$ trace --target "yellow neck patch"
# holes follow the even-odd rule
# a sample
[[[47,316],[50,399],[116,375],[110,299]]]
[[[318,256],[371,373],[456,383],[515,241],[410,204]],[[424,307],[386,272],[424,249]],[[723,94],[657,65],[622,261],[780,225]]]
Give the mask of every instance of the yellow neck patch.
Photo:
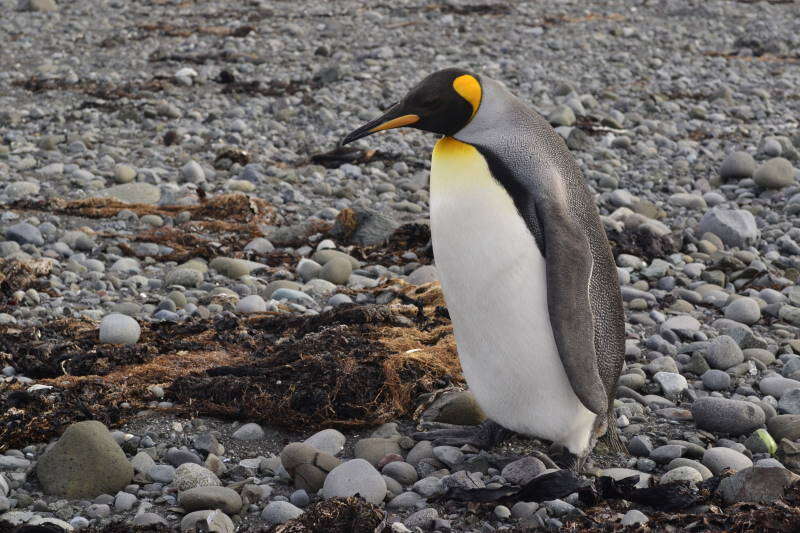
[[[458,77],[453,81],[453,87],[456,92],[470,103],[473,110],[470,119],[476,114],[480,105],[482,94],[481,86],[477,79],[470,75],[466,74]]]

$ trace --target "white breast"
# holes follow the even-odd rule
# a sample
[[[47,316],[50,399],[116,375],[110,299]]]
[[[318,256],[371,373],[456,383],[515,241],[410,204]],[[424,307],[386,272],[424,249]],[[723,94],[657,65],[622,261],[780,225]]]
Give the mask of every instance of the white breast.
[[[546,263],[508,193],[491,175],[485,160],[473,146],[445,137],[438,142],[433,154],[431,173],[431,225],[434,254],[448,308],[453,324],[462,368],[470,388],[489,417],[513,431],[558,442],[577,454],[587,447],[595,415],[584,407],[572,390],[556,348],[547,308]]]

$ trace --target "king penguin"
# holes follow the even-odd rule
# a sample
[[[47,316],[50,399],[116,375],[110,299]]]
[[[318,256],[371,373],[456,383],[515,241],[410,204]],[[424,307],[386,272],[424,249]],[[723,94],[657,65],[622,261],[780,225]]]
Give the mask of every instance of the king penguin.
[[[565,143],[545,119],[512,94],[499,82],[461,69],[450,68],[430,74],[382,116],[358,128],[343,139],[343,145],[376,132],[406,126],[442,135],[433,149],[430,177],[430,210],[433,253],[453,327],[462,370],[471,391],[491,421],[477,430],[496,438],[500,428],[553,442],[560,451],[559,464],[579,471],[599,436],[607,434],[611,445],[620,450],[612,406],[624,357],[624,316],[615,263],[592,194]],[[424,433],[443,443],[458,443],[465,430],[447,429]]]

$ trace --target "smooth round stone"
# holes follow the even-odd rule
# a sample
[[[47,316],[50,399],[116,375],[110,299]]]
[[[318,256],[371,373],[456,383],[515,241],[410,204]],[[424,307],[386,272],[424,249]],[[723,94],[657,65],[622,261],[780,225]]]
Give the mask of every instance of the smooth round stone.
[[[773,364],[775,360],[775,356],[769,350],[757,348],[748,348],[743,350],[743,354],[746,360],[756,360],[761,362],[766,366]]]
[[[120,313],[111,313],[102,319],[99,330],[99,339],[101,343],[128,345],[134,344],[139,340],[141,333],[141,329],[137,321],[131,317]]]
[[[700,234],[710,233],[716,235],[726,246],[743,248],[756,243],[761,236],[753,214],[749,211],[741,209],[727,209],[716,207],[707,211],[700,221],[699,228]]]
[[[727,335],[723,335],[711,340],[707,348],[706,359],[710,366],[717,369],[726,370],[743,362],[744,358],[742,351],[733,338]]]
[[[318,277],[322,269],[322,265],[308,258],[302,258],[295,269],[300,278],[305,282]],[[350,264],[348,260],[348,267]]]
[[[402,451],[396,439],[392,438],[366,438],[358,440],[354,447],[354,456],[358,458],[366,460],[374,466],[378,464],[384,456],[391,454],[402,454]]]
[[[691,409],[694,420],[698,428],[710,431],[735,435],[747,434],[764,425],[766,416],[762,408],[750,402],[713,397],[704,397],[696,400]]]
[[[432,442],[423,440],[416,443],[416,444],[409,452],[406,457],[406,462],[416,467],[423,459],[434,459]]]
[[[796,414],[782,414],[771,418],[767,424],[769,432],[776,442],[780,442],[784,438],[793,441],[800,440],[800,415]]]
[[[108,198],[113,198],[125,203],[157,204],[161,197],[161,191],[159,187],[151,184],[138,182],[120,184],[97,192],[97,197]]]
[[[424,502],[424,498],[415,492],[410,491],[408,492],[403,492],[390,500],[387,504],[387,508],[395,510],[396,509],[415,508]]]
[[[267,239],[262,237],[257,237],[248,243],[244,248],[245,251],[248,251],[263,255],[272,252],[275,248],[273,244]]]
[[[674,444],[667,444],[656,448],[650,453],[650,458],[658,463],[667,463],[674,459],[682,456],[686,450],[685,446]]]
[[[514,504],[511,509],[511,517],[518,519],[524,519],[529,517],[533,515],[540,507],[538,503],[534,502],[527,502],[519,501]]]
[[[272,501],[266,506],[261,515],[261,518],[269,524],[283,524],[302,515],[304,511],[289,502],[283,501]]]
[[[361,262],[345,253],[337,250],[329,249],[324,249],[316,252],[312,255],[311,259],[324,266],[329,261],[334,258],[339,257],[344,258],[351,262],[352,268],[356,269],[362,266]]]
[[[179,491],[183,491],[198,487],[209,486],[220,486],[221,482],[216,475],[205,467],[192,463],[184,463],[175,470],[174,485]]]
[[[665,395],[670,396],[677,396],[688,389],[688,382],[683,376],[678,373],[666,372],[657,372],[653,378],[660,386]]]
[[[701,378],[704,386],[706,389],[714,391],[725,390],[729,389],[731,384],[731,378],[729,374],[721,370],[715,369],[711,369],[702,374]]]
[[[552,125],[557,126],[571,126],[575,124],[576,120],[575,112],[568,105],[561,105],[551,112],[547,117],[548,122]]]
[[[503,520],[507,519],[511,517],[511,510],[507,507],[503,505],[499,505],[494,508],[493,513],[497,518]]]
[[[179,267],[169,272],[165,277],[164,283],[168,287],[172,285],[179,285],[188,288],[193,288],[198,286],[203,280],[203,274],[197,270],[189,268],[181,268]]]
[[[418,479],[418,475],[415,468],[411,464],[401,461],[394,461],[385,465],[382,470],[383,474],[394,479],[404,486],[413,485]]]
[[[664,484],[679,481],[688,481],[693,484],[699,483],[703,481],[703,475],[695,469],[689,466],[681,466],[670,470],[661,477],[660,484]]]
[[[651,439],[644,435],[637,435],[630,439],[628,446],[629,452],[635,457],[649,457],[653,450],[653,445]]]
[[[145,473],[149,472],[152,467],[156,466],[156,463],[148,453],[143,451],[141,451],[131,458],[131,463],[134,468],[135,472]]]
[[[193,161],[190,161],[181,168],[181,175],[184,180],[192,183],[196,183],[204,181],[206,177],[205,172],[201,166],[197,162]]]
[[[349,260],[339,257],[335,257],[326,263],[321,269],[319,273],[319,277],[324,280],[328,281],[337,285],[346,285],[352,272],[352,266]]]
[[[257,269],[265,267],[265,265],[257,262],[237,258],[221,257],[216,257],[210,262],[208,266],[220,274],[232,279],[239,279]]]
[[[215,533],[234,533],[236,529],[230,517],[219,510],[199,510],[187,514],[181,519],[180,526],[181,533],[187,533],[190,531],[197,531],[197,522],[203,522],[207,531]]]
[[[626,512],[621,521],[622,527],[643,525],[647,523],[649,519],[645,514],[640,511],[634,509]]]
[[[445,494],[444,493],[446,489],[441,479],[433,476],[428,476],[416,482],[411,489],[425,498],[431,498],[437,495]]]
[[[172,482],[175,478],[176,469],[171,465],[154,465],[148,470],[147,475],[152,481],[167,484]]]
[[[761,152],[769,157],[779,157],[782,153],[782,146],[778,140],[774,138],[765,138],[760,148]]]
[[[26,222],[20,222],[5,229],[5,235],[8,240],[18,242],[20,245],[29,244],[40,246],[44,244],[44,239],[40,230],[35,226]]]
[[[787,159],[780,157],[775,157],[767,161],[757,168],[753,176],[754,182],[760,187],[770,189],[778,189],[796,184],[794,177],[794,169],[791,163]]]
[[[310,296],[298,290],[286,288],[278,288],[271,294],[271,298],[275,300],[285,300],[307,306],[315,306],[315,301]]]
[[[407,283],[414,285],[421,285],[434,282],[438,280],[438,273],[436,267],[432,265],[423,265],[414,270],[407,278]]]
[[[683,457],[671,460],[667,467],[668,471],[681,467],[689,467],[694,469],[701,474],[703,480],[713,477],[712,472],[704,465],[694,460]]]
[[[242,505],[242,499],[238,493],[232,489],[226,487],[216,486],[202,486],[180,492],[178,496],[178,504],[188,512],[206,509],[219,509],[228,514],[237,514],[241,511]]]
[[[508,464],[501,470],[501,476],[508,482],[514,485],[522,486],[525,485],[536,477],[542,474],[547,469],[542,461],[535,457],[531,456],[526,456]]]
[[[724,160],[720,169],[720,176],[724,181],[733,180],[738,180],[750,178],[756,170],[756,163],[752,155],[743,151],[738,151],[728,154]]]
[[[306,507],[310,502],[310,498],[307,492],[302,489],[300,489],[293,492],[290,496],[290,502],[294,505],[300,508]]]
[[[165,459],[171,466],[177,467],[184,463],[189,463],[202,464],[202,458],[193,452],[185,448],[171,447],[173,448],[168,449],[165,455]]]
[[[435,446],[433,450],[434,457],[449,467],[452,468],[462,463],[464,459],[464,454],[457,448],[453,446]]]
[[[778,403],[778,411],[782,414],[800,414],[800,388],[794,388],[784,392]]]
[[[341,461],[332,455],[319,450],[305,443],[290,443],[280,453],[281,464],[294,481],[295,488],[315,492],[322,488],[327,475],[336,467],[340,465]]]
[[[237,303],[237,312],[244,313],[262,313],[267,311],[267,305],[264,299],[259,295],[251,295],[240,299]]]
[[[150,512],[136,514],[133,520],[133,525],[142,528],[154,528],[158,526],[167,526],[168,524],[166,520],[158,514]]]
[[[13,182],[8,184],[3,192],[12,202],[32,196],[38,195],[40,191],[40,187],[39,184],[34,182],[21,181],[19,182]]]
[[[101,494],[115,494],[129,484],[134,474],[134,468],[125,455],[104,424],[97,421],[83,421],[70,425],[55,444],[47,449],[39,459],[36,465],[36,474],[43,488],[46,493],[72,499],[93,498]],[[22,467],[26,467],[31,463],[23,459]],[[0,458],[20,459],[9,455],[5,455]]]
[[[332,469],[325,479],[322,491],[325,498],[346,497],[358,494],[368,502],[377,505],[381,503],[386,495],[387,488],[386,483],[380,473],[367,461],[363,459],[352,459]]]
[[[730,448],[720,447],[714,447],[706,450],[703,456],[702,463],[715,475],[719,475],[726,468],[730,468],[733,472],[753,466],[752,461],[743,454]]]
[[[737,502],[747,502],[772,503],[784,497],[786,489],[800,480],[799,476],[785,468],[766,467],[756,467],[742,469],[732,476],[722,479],[716,493],[721,496],[725,503],[730,504]]]
[[[134,180],[137,174],[137,170],[133,167],[129,165],[125,164],[117,164],[114,169],[115,178],[118,183],[128,183]]]
[[[327,304],[334,307],[341,305],[353,303],[349,295],[340,293],[334,295],[328,300]]]
[[[236,430],[232,435],[233,439],[245,441],[253,441],[265,439],[265,433],[263,429],[259,424],[253,423],[247,423]]]
[[[761,317],[761,311],[757,301],[747,297],[742,297],[736,299],[725,307],[724,314],[726,318],[749,325],[757,323]]]
[[[429,530],[434,522],[438,517],[438,512],[435,508],[428,508],[422,509],[408,516],[403,522],[404,525],[409,528],[419,528],[425,531]]]
[[[791,390],[800,388],[800,381],[779,376],[770,376],[762,379],[758,385],[760,391],[765,395],[769,395],[779,399],[787,392]]]
[[[320,451],[334,456],[342,451],[346,442],[346,438],[340,431],[333,429],[326,429],[316,433],[304,441],[304,443]]]

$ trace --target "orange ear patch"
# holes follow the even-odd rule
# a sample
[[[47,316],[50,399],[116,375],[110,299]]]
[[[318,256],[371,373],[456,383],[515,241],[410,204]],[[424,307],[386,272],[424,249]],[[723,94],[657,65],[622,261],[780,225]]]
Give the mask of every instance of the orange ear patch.
[[[466,74],[458,77],[453,81],[453,87],[456,92],[471,104],[473,110],[470,118],[474,117],[480,105],[482,94],[481,86],[477,79],[470,75]]]

